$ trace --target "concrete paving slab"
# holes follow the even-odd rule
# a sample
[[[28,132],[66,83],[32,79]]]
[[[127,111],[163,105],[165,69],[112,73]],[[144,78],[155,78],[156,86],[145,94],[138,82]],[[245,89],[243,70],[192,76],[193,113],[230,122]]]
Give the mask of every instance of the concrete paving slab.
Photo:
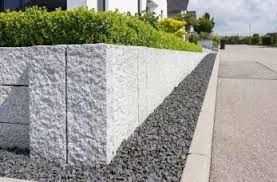
[[[274,55],[277,55],[277,49],[253,47],[249,46],[228,46],[226,52],[222,50],[221,62],[224,63],[231,61],[244,64],[245,61],[249,61],[249,65],[248,69],[244,68],[239,68],[242,74],[241,78],[235,78],[230,77],[226,79],[219,79],[215,122],[211,173],[210,182],[232,182],[236,181],[251,182],[273,182],[277,181],[277,126],[276,117],[277,119],[277,80],[268,80],[266,76],[275,72],[274,61]],[[254,59],[258,59],[266,71],[257,66],[252,64]],[[225,71],[221,70],[221,73],[227,75],[229,70],[225,68]],[[257,79],[247,79],[250,75]]]
[[[227,78],[246,79],[270,79],[274,80],[275,78],[277,81],[277,72],[275,72],[261,63],[257,62],[253,62],[245,61],[237,62],[230,61],[226,62],[222,62],[220,65],[219,77],[223,78]]]
[[[256,46],[236,45],[227,45],[225,50],[221,50],[221,62],[229,61],[236,62],[244,62],[246,61],[255,62],[257,61],[267,66],[276,71],[277,71],[277,63],[276,59],[277,55],[277,48],[275,47]]]
[[[276,123],[277,113],[277,99],[277,81],[245,80],[219,80],[217,111],[215,125],[212,161],[213,159],[211,181],[216,182],[223,181],[228,182],[239,181],[264,182],[277,181],[277,144],[276,140],[277,136],[277,121]]]

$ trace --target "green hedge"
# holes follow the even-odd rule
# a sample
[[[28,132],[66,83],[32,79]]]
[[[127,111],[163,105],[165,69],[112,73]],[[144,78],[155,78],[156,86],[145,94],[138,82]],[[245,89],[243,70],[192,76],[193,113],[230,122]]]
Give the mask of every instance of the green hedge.
[[[172,34],[157,30],[150,25],[142,21],[135,17],[121,14],[117,12],[96,12],[84,9],[80,9],[67,11],[57,10],[52,12],[48,12],[44,9],[34,8],[30,8],[23,12],[14,12],[0,13],[0,46],[12,47],[17,46],[49,45],[62,44],[86,44],[97,43],[118,44],[150,47],[176,50],[200,52],[202,49],[199,45],[193,44],[183,40]]]

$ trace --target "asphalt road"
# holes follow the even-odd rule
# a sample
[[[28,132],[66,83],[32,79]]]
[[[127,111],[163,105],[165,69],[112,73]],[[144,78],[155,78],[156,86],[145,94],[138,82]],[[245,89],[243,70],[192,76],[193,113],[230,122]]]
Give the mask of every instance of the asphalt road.
[[[227,46],[226,50],[221,52],[219,78],[217,100],[214,132],[212,156],[212,161],[210,181],[213,182],[277,182],[277,48],[272,48],[245,46]]]

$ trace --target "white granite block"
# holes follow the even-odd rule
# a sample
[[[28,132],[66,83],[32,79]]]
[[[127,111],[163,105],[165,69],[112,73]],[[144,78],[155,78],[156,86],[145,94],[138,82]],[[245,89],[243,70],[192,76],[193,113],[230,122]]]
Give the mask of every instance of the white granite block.
[[[30,143],[31,157],[36,158],[42,158],[61,163],[66,163],[67,154],[66,147],[66,92],[65,85],[66,81],[65,66],[65,57],[66,46],[42,46],[33,48],[33,55],[29,66],[30,72],[29,80],[30,82],[30,123]]]

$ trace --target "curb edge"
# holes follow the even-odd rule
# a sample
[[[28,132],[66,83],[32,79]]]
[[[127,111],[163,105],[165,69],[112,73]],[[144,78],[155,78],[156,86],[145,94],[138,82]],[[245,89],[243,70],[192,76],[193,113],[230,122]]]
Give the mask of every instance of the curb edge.
[[[181,178],[181,182],[209,182],[211,162],[212,142],[213,138],[213,134],[215,114],[216,101],[217,89],[218,78],[219,68],[220,54],[220,50],[219,50],[216,57],[209,83],[203,103],[194,134],[187,158],[185,167]]]

